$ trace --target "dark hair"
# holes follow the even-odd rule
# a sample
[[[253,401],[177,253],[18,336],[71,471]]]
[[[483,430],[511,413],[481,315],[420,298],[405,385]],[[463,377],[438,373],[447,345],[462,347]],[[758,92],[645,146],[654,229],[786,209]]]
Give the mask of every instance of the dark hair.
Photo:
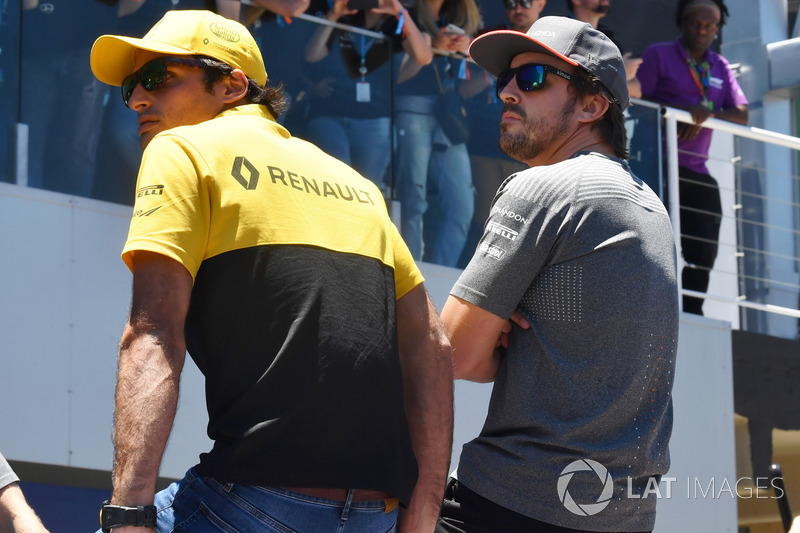
[[[288,109],[288,101],[282,84],[273,87],[267,86],[261,86],[254,80],[248,77],[248,89],[244,99],[247,103],[265,105],[276,120]],[[213,91],[214,84],[223,77],[231,74],[234,68],[227,64],[209,57],[200,56],[206,63],[204,70],[204,82],[209,93]]]
[[[574,13],[574,9],[573,2],[572,0],[566,0],[567,7],[570,12],[573,13]]]
[[[677,7],[675,17],[676,25],[680,28],[684,19],[684,12],[688,4],[695,0],[680,0]],[[722,27],[726,23],[727,17],[729,14],[727,7],[725,5],[723,0],[712,0],[720,10],[720,18],[719,27]]]
[[[601,94],[608,99],[610,104],[608,109],[604,115],[595,125],[600,131],[602,138],[611,145],[615,156],[624,159],[629,159],[629,152],[627,146],[627,132],[625,126],[625,121],[622,108],[614,99],[600,81],[598,77],[579,67],[574,74],[573,82],[578,98],[582,98],[591,95]]]

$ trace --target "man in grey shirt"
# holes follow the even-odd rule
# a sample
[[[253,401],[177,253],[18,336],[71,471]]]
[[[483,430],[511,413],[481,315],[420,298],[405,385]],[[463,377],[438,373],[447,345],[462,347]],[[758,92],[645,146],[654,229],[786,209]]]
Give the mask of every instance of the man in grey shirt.
[[[27,503],[18,484],[19,479],[4,458],[0,453],[0,531],[4,532],[25,533],[48,533],[42,523]]]
[[[500,29],[475,39],[469,53],[478,64],[498,78],[497,92],[504,105],[500,126],[500,146],[506,153],[532,167],[510,177],[499,189],[477,251],[451,292],[441,314],[452,343],[456,377],[481,382],[495,381],[487,419],[480,435],[464,446],[455,478],[449,483],[437,532],[488,532],[651,531],[655,520],[655,487],[669,466],[668,444],[672,425],[671,394],[678,334],[678,303],[675,250],[669,218],[660,199],[628,168],[623,112],[629,101],[623,58],[610,40],[587,23],[560,17],[540,18],[525,34]]]

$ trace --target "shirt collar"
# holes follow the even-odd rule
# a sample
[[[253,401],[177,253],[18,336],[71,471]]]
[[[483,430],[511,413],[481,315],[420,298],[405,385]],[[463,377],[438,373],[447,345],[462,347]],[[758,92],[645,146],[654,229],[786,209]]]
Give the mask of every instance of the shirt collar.
[[[275,119],[266,106],[258,104],[244,104],[226,110],[219,114],[218,117],[226,116],[239,115],[259,116],[268,120],[275,121]]]

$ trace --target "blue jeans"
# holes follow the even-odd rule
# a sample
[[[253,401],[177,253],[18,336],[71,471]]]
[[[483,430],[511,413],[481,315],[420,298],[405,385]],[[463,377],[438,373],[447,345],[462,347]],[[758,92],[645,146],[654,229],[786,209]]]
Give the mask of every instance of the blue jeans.
[[[309,120],[306,137],[329,154],[346,163],[373,182],[379,187],[385,198],[389,198],[391,194],[391,186],[383,181],[389,165],[391,152],[391,125],[389,117],[359,119],[344,117],[321,116]]]
[[[428,183],[438,190],[435,218],[427,220],[438,226],[424,258],[431,262],[447,266],[456,266],[465,243],[474,208],[474,192],[469,158],[465,144],[451,145],[438,127],[431,109],[436,96],[407,96],[398,98],[398,111],[395,124],[397,129],[396,178],[397,199],[401,202],[401,233],[414,258],[418,260],[423,258],[423,216],[429,208],[428,197]]]
[[[349,533],[394,533],[398,512],[396,508],[387,514],[384,501],[343,502],[320,499],[277,488],[266,488],[234,484],[224,484],[210,478],[201,478],[192,467],[183,479],[172,484],[164,490],[156,494],[155,503],[158,510],[156,531],[160,533],[184,531],[194,533],[260,533],[269,532],[292,533]]]

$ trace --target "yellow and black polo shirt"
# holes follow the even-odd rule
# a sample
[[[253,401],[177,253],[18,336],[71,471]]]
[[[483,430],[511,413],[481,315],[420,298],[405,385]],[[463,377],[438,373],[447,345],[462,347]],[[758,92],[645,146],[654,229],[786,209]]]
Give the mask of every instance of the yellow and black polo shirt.
[[[129,268],[136,251],[147,250],[166,255],[185,265],[195,280],[186,326],[187,349],[205,376],[210,437],[216,442],[211,452],[202,454],[198,472],[225,482],[270,486],[338,487],[383,490],[408,503],[417,475],[404,408],[401,370],[398,357],[395,300],[423,281],[421,275],[387,213],[379,189],[349,167],[306,142],[290,136],[261,105],[243,105],[198,125],[175,128],[157,135],[144,152],[130,232],[122,256]]]

